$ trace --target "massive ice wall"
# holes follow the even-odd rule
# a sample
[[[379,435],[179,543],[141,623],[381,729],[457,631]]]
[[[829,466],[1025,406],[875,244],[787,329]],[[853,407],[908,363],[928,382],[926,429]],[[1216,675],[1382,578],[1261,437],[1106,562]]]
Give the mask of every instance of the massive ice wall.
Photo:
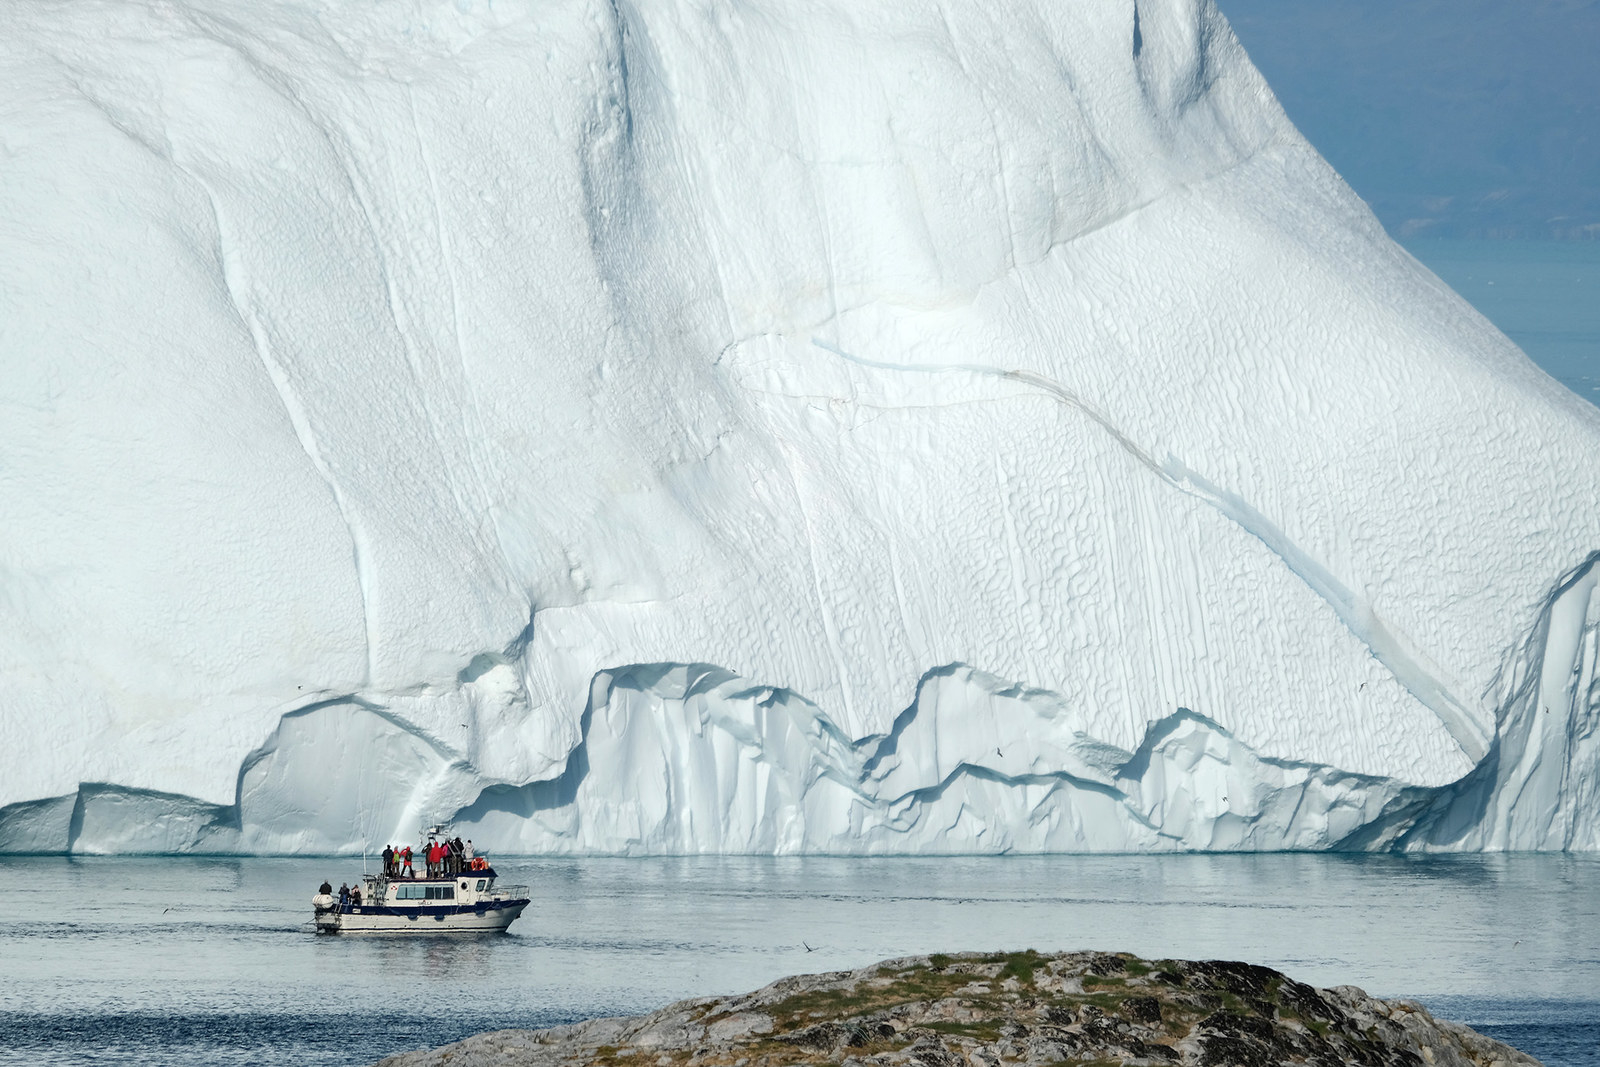
[[[1600,421],[1401,251],[1293,128],[1207,0],[811,3],[705,0],[315,4],[21,0],[0,44],[0,849],[356,849],[447,817],[503,849],[686,850],[1392,847],[1596,847],[1593,675]]]

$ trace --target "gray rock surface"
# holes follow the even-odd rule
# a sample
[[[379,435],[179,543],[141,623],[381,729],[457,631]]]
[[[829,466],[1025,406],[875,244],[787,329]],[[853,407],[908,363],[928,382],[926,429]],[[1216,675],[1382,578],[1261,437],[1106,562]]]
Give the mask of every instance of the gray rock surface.
[[[482,1034],[448,1046],[386,1058],[378,1067],[786,1067],[809,1063],[848,1067],[997,1067],[1001,1064],[1262,1067],[1279,1064],[1381,1067],[1536,1067],[1540,1061],[1460,1025],[1436,1019],[1415,1001],[1375,999],[1352,985],[1318,990],[1264,967],[1225,961],[1146,961],[1125,954],[1077,953],[1051,956],[1029,953],[909,957],[850,971],[785,978],[745,996],[684,1000],[644,1016],[600,1019],[541,1031],[511,1030]]]

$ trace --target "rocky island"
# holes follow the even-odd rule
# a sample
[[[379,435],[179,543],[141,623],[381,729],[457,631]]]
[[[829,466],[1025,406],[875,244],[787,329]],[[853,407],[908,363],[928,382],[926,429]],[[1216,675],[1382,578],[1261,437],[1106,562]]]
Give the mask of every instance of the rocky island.
[[[1227,961],[1143,960],[1127,954],[1081,953],[1050,955],[1029,953],[934,955],[886,961],[856,970],[784,978],[748,995],[684,1000],[643,1016],[598,1019],[541,1031],[508,1030],[482,1034],[451,1045],[387,1058],[378,1067],[783,1067],[826,1063],[846,1067],[997,1067],[1001,1064],[1250,1067],[1289,1065],[1392,1067],[1538,1067],[1538,1060],[1459,1024],[1436,1019],[1415,1001],[1377,999],[1350,985],[1318,990],[1266,967]]]

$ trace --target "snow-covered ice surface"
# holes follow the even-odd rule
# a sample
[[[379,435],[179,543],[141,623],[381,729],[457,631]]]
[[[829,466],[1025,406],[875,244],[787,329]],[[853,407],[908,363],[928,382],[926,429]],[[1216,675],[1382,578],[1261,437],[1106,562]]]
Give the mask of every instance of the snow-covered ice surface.
[[[1559,386],[1401,249],[1290,125],[1209,0],[834,3],[710,0],[351,4],[20,0],[0,41],[0,768],[0,850],[355,850],[443,818],[503,850],[693,851],[1600,847],[1596,752],[1600,413]]]

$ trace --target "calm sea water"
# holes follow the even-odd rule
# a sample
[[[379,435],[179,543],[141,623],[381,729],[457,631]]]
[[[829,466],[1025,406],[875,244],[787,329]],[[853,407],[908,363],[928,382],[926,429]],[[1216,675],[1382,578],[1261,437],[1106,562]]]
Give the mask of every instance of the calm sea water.
[[[1406,243],[1407,249],[1504,332],[1541,368],[1591,403],[1600,404],[1600,241],[1569,241],[1414,240]]]
[[[359,873],[360,861],[325,859],[0,858],[0,1062],[36,1064],[353,1064],[499,1027],[548,1025],[595,1015],[644,1011],[684,996],[749,990],[783,974],[850,967],[897,955],[973,949],[1123,949],[1151,956],[1222,957],[1264,962],[1317,985],[1355,983],[1379,994],[1416,996],[1445,1016],[1474,1023],[1561,1067],[1600,1066],[1600,857],[1528,856],[1409,858],[1284,855],[889,859],[805,858],[501,860],[502,879],[529,883],[535,903],[506,937],[377,939],[318,937],[309,930],[310,897],[324,877],[337,884]]]

